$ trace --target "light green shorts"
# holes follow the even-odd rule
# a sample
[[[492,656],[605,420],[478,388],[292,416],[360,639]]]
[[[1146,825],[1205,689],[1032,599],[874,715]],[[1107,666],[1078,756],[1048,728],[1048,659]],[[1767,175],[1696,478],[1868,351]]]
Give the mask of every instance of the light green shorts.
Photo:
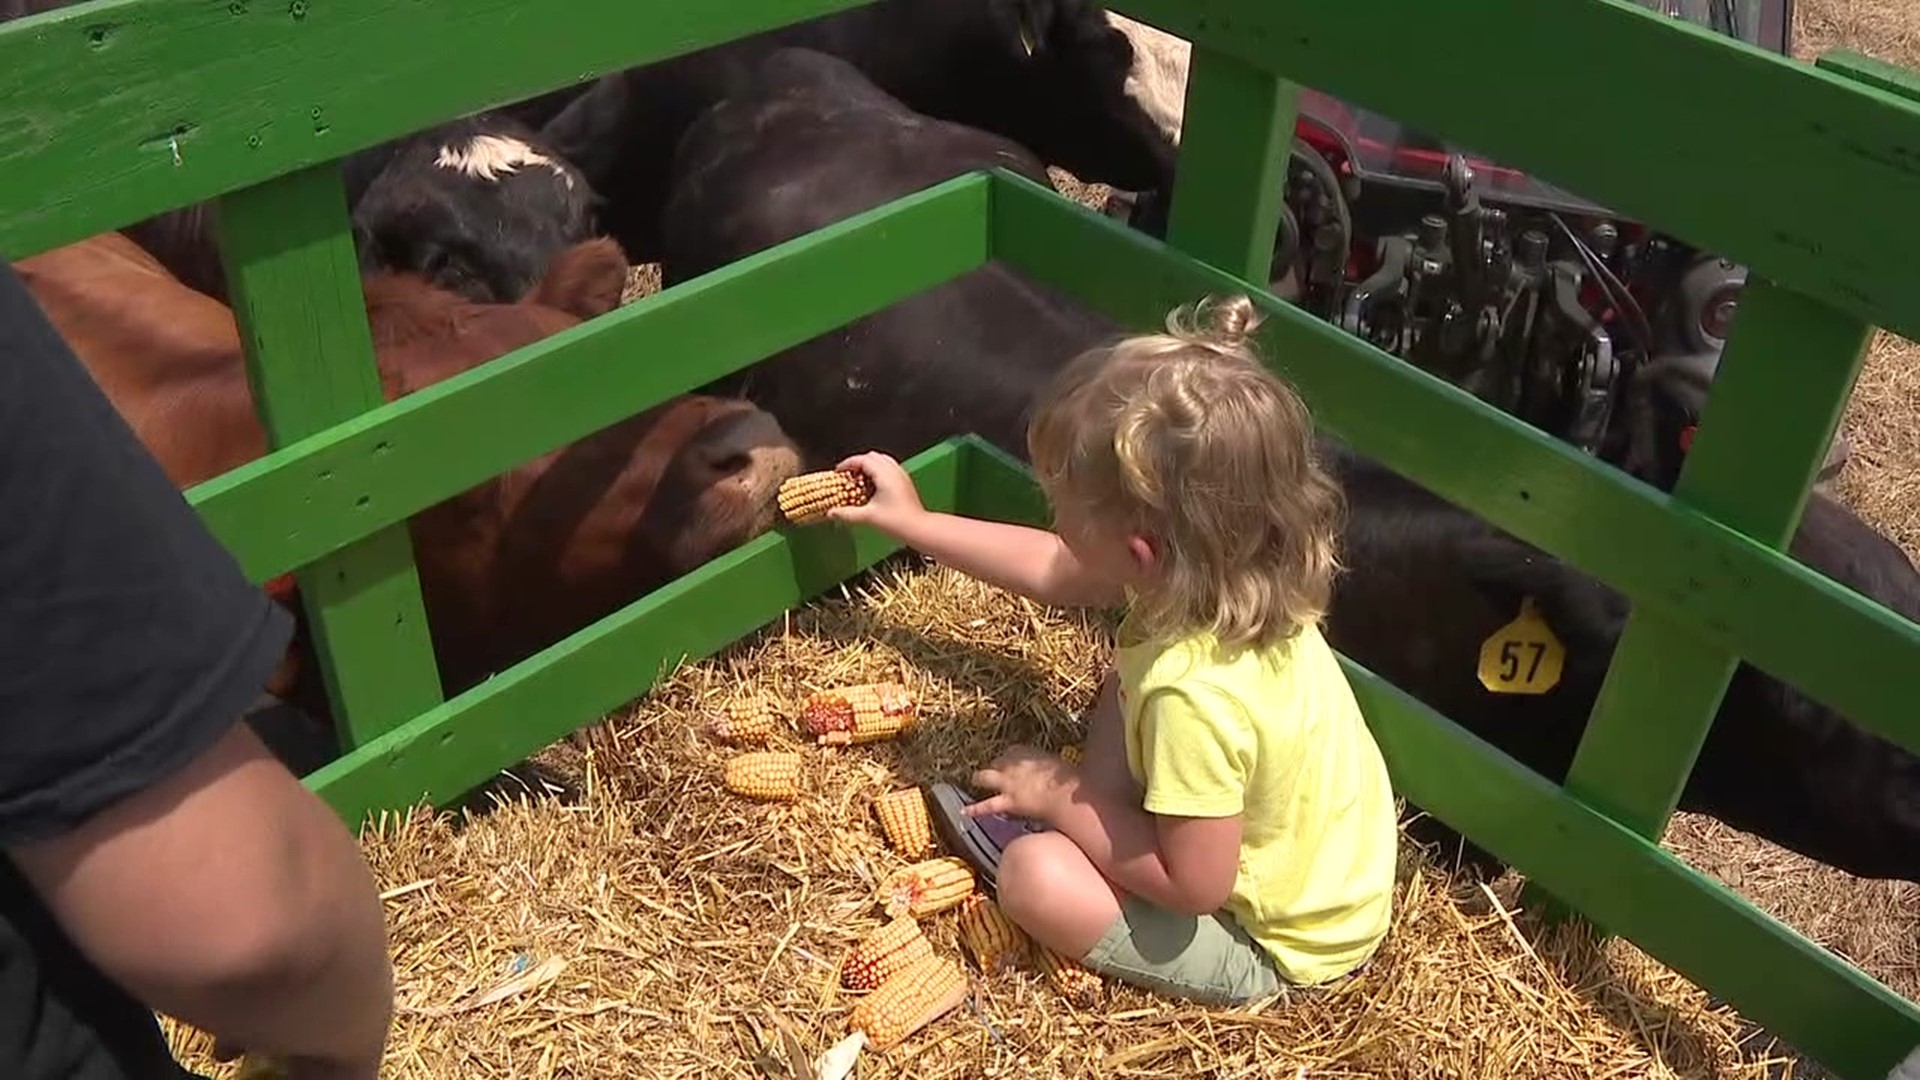
[[[1239,1004],[1275,994],[1286,983],[1269,956],[1225,911],[1197,917],[1169,911],[1131,894],[1123,901],[1121,913],[1082,962],[1090,969],[1168,996],[1209,1004]]]

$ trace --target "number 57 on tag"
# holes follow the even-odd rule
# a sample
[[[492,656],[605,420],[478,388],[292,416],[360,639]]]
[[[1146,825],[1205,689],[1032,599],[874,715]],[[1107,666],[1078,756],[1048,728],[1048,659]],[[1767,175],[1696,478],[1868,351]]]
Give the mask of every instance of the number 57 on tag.
[[[1492,693],[1543,695],[1559,683],[1564,665],[1564,647],[1541,616],[1531,597],[1523,600],[1519,615],[1484,641],[1479,652],[1478,676],[1483,686]]]

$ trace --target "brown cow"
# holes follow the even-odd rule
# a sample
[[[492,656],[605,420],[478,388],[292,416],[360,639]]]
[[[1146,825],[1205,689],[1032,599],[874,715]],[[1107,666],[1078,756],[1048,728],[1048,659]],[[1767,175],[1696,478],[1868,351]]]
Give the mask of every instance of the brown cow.
[[[543,455],[413,516],[410,528],[443,681],[453,694],[773,526],[778,483],[799,469],[798,452],[772,417],[741,400],[686,394]],[[56,327],[176,483],[186,487],[255,459],[265,452],[233,319],[226,307],[186,287],[125,236],[108,233],[19,262],[18,270]],[[563,251],[525,299],[515,304],[477,304],[411,275],[376,274],[363,284],[384,392],[391,401],[611,310],[618,302],[627,262],[614,242],[596,239]]]

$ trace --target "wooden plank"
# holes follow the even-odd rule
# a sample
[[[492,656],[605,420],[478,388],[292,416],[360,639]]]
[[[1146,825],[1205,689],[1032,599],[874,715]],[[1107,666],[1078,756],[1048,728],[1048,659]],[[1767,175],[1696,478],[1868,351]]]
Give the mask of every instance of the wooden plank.
[[[1213,50],[1197,49],[1192,54],[1176,180],[1169,216],[1168,243],[1197,258],[1232,271],[1251,281],[1267,282],[1285,189],[1286,163],[1292,147],[1298,88],[1260,68]]]
[[[860,5],[868,0],[576,0],[554,10],[520,0],[423,3],[418,0],[102,0],[0,25],[0,176],[0,255],[15,259],[341,156],[470,111],[518,100],[630,66]]]
[[[309,775],[305,781],[354,827],[384,810],[400,810],[423,801],[443,806],[499,771],[643,694],[681,662],[710,655],[892,553],[899,546],[874,530],[826,524],[797,529],[788,527],[752,541],[582,630]],[[927,506],[944,510],[957,507],[962,441],[948,441],[904,462]]]
[[[1350,660],[1341,658],[1389,763],[1396,791],[1517,868],[1539,885],[1732,1005],[1744,1018],[1780,1036],[1847,1080],[1883,1080],[1893,1064],[1920,1041],[1920,1007],[1751,905],[1745,899],[1605,816]]]
[[[1212,291],[1247,290],[1268,316],[1261,332],[1262,351],[1300,387],[1323,428],[1380,462],[1514,535],[1568,561],[1631,597],[1637,606],[1691,622],[1705,638],[1825,702],[1862,727],[1920,749],[1920,723],[1905,689],[1920,654],[1920,626],[1722,524],[1700,510],[1642,485],[1455,388],[1211,266],[1205,266],[1015,175],[995,173],[993,255],[1132,326],[1158,326],[1168,308]]]
[[[285,445],[383,403],[339,172],[322,165],[226,196],[220,207],[222,257],[231,287],[231,303],[246,354],[248,374],[271,447]],[[353,747],[441,700],[442,694],[407,532],[398,526],[374,533],[301,570],[296,577],[342,743]],[[305,515],[296,513],[278,526],[298,528]]]
[[[1762,544],[1781,549],[1790,541],[1864,360],[1870,328],[1850,316],[1761,280],[1750,279],[1697,436],[1673,494],[1678,502],[1698,508]],[[1648,838],[1659,838],[1676,806],[1739,658],[1731,649],[1703,640],[1689,623],[1659,610],[1636,608],[1627,622],[1566,781],[1567,790]],[[1806,643],[1842,654],[1840,641]],[[1824,363],[1795,363],[1809,357],[1825,358]]]
[[[1666,17],[1626,0],[1483,0],[1470,4],[1410,4],[1395,0],[1115,0],[1114,10],[1466,146],[1749,265],[1754,271],[1872,323],[1920,338],[1920,264],[1888,238],[1920,234],[1920,106],[1889,93]],[[1621,58],[1632,58],[1632,78],[1621,78]]]
[[[260,581],[343,549],[468,486],[765,356],[835,328],[984,264],[989,180],[976,175],[951,180],[755,254],[377,409],[191,489],[187,497],[251,578]],[[470,439],[477,427],[490,432],[486,440]]]

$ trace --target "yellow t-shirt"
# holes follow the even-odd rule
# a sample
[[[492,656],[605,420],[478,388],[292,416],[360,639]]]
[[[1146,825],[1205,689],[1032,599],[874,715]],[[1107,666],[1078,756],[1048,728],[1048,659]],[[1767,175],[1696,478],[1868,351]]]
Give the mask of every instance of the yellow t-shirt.
[[[1193,817],[1243,815],[1240,867],[1226,908],[1272,956],[1283,976],[1300,985],[1318,984],[1350,972],[1371,956],[1389,928],[1397,849],[1396,807],[1383,759],[1332,649],[1314,626],[1274,648],[1226,654],[1208,634],[1171,641],[1131,641],[1124,624],[1117,659],[1128,762],[1149,812]]]

